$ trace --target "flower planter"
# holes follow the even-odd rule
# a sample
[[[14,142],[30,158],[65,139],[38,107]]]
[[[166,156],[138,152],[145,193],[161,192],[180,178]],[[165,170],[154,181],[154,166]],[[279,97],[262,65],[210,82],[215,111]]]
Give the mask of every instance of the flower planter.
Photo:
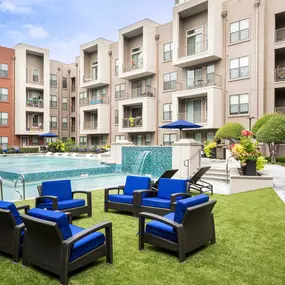
[[[250,160],[246,161],[246,166],[242,166],[242,172],[244,176],[256,176],[257,172],[256,174],[256,161],[255,161]]]

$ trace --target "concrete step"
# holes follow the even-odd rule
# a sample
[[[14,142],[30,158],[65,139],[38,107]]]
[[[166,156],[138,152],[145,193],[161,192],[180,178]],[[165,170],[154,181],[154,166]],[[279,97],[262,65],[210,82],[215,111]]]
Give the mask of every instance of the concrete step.
[[[226,173],[217,172],[213,172],[209,171],[202,177],[206,176],[219,177],[226,177],[227,176]]]
[[[226,176],[218,176],[208,175],[204,175],[202,179],[203,180],[207,181],[210,180],[222,181],[226,182],[227,181]]]

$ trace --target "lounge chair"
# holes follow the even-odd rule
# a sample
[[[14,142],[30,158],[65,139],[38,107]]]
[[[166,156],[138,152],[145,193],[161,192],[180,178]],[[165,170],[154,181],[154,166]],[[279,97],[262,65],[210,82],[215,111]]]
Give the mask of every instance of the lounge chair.
[[[105,189],[105,205],[104,209],[106,213],[110,209],[121,211],[130,212],[135,216],[137,215],[136,203],[134,199],[134,191],[141,190],[150,190],[151,186],[151,180],[149,177],[135,176],[127,176],[125,186],[121,186],[108,188]],[[114,190],[117,190],[117,194],[111,194],[109,193]],[[122,190],[123,194],[119,194]]]
[[[173,251],[178,252],[180,262],[184,262],[187,253],[209,243],[210,240],[212,244],[216,243],[214,220],[212,210],[216,202],[215,200],[209,201],[209,197],[204,194],[200,194],[200,195],[178,201],[175,212],[167,214],[163,217],[153,214],[144,212],[139,214],[139,250],[143,250],[145,243],[151,244],[160,247]],[[145,228],[145,219],[152,219],[153,221],[149,222]]]
[[[159,179],[158,178],[154,184],[153,184],[152,188],[157,189],[158,189],[159,181],[160,179],[165,178],[169,178],[169,179],[173,177],[178,171],[178,169],[175,169],[171,170],[167,170],[161,175]]]
[[[113,263],[112,228],[112,222],[103,222],[86,229],[69,224],[67,217],[64,213],[38,209],[32,209],[27,214],[23,215],[23,219],[26,226],[24,237],[23,252],[23,257],[22,262],[25,267],[30,263],[59,276],[61,285],[68,285],[68,276],[69,272],[76,270],[96,261],[101,258],[106,256],[107,263]],[[105,235],[97,231],[105,229]]]
[[[25,226],[18,210],[25,210],[25,214],[30,208],[29,206],[24,206],[16,207],[14,203],[2,201],[0,201],[0,251],[13,256],[13,261],[18,262],[22,252],[22,248],[24,231]]]
[[[18,147],[14,147],[14,153],[20,153],[20,148]]]
[[[194,190],[198,191],[201,193],[207,192],[211,191],[211,195],[213,195],[213,185],[205,181],[201,180],[202,176],[212,167],[208,166],[210,167],[203,167],[198,170],[189,180],[188,178],[189,185],[188,189],[189,191]]]
[[[144,190],[135,192],[135,198],[137,211],[138,213],[143,212],[147,212],[154,213],[160,215],[164,215],[170,212],[175,210],[175,205],[177,200],[190,197],[190,193],[187,193],[187,181],[180,179],[173,179],[161,178],[159,182],[158,190]]]
[[[76,191],[72,192],[71,181],[69,180],[59,180],[57,181],[51,181],[43,182],[41,186],[37,186],[39,195],[41,197],[37,197],[35,201],[35,207],[38,208],[50,210],[59,210],[64,212],[68,212],[72,213],[73,217],[82,215],[83,214],[87,214],[90,218],[92,215],[92,196],[91,192],[83,191]],[[74,199],[75,194],[85,194],[87,199],[87,204],[84,199]]]

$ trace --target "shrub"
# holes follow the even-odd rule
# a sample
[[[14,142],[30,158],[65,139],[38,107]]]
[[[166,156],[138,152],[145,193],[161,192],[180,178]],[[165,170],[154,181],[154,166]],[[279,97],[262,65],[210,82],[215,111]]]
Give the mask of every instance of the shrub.
[[[65,141],[64,145],[65,143],[65,151],[67,152],[71,152],[75,147],[74,141],[70,138],[69,138]]]
[[[205,155],[209,158],[211,158],[211,150],[217,147],[217,143],[214,141],[208,141],[210,142],[206,142],[206,144],[204,148]]]
[[[226,124],[218,130],[215,136],[215,140],[219,140],[224,139],[233,140],[233,139],[237,140],[240,139],[242,131],[244,130],[244,128],[241,124],[237,123],[228,123]]]
[[[285,116],[283,115],[277,114],[269,119],[269,121],[265,123],[262,127],[260,127],[256,134],[256,138],[261,142],[263,142],[267,144],[269,149],[270,154],[271,162],[276,162],[276,157],[280,143],[284,142],[285,140]]]
[[[252,129],[253,134],[256,136],[257,133],[260,128],[272,118],[278,116],[278,114],[267,114],[265,115],[258,120],[255,124]]]

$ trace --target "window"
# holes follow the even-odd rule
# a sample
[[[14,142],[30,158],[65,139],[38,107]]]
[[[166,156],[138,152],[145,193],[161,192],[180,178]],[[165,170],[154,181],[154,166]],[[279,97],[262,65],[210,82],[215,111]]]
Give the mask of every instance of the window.
[[[50,98],[50,107],[55,108],[57,108],[57,96],[55,95],[51,95]]]
[[[62,97],[62,109],[68,109],[68,98],[66,97]]]
[[[0,77],[8,77],[8,65],[6,64],[1,64],[0,62]]]
[[[171,110],[172,104],[164,104],[163,107],[163,120],[172,120],[172,112]]]
[[[65,117],[63,118],[62,119],[62,129],[67,129],[67,118]]]
[[[243,78],[248,77],[249,75],[249,56],[244,56],[246,57],[242,57],[230,60],[230,79]]]
[[[33,81],[34,82],[38,83],[39,81],[39,70],[37,69],[32,69]]]
[[[171,72],[173,73],[168,73],[164,74],[163,80],[164,82],[164,88],[165,92],[167,90],[172,90],[176,89],[177,73],[175,72]]]
[[[88,96],[86,90],[85,92],[81,92],[79,96],[80,98],[80,105],[88,104]]]
[[[40,122],[39,115],[37,114],[33,114],[32,117],[32,126],[35,127],[39,127],[40,125],[39,126]]]
[[[203,85],[203,79],[202,72],[202,68],[197,68],[195,69],[187,70],[186,77],[187,75],[187,89],[190,89],[198,87],[202,85]]]
[[[243,19],[245,20],[238,21],[230,24],[230,42],[233,43],[246,40],[249,39],[249,19]]]
[[[53,74],[50,74],[50,86],[53,87],[57,87],[57,75]]]
[[[207,84],[214,83],[215,83],[215,65],[211,64],[212,65],[208,65],[207,68]]]
[[[86,145],[87,143],[87,137],[85,136],[80,136],[79,141],[80,145]]]
[[[117,110],[115,110],[115,125],[118,125],[119,121],[119,111]]]
[[[198,28],[190,30],[189,29],[186,33],[187,51],[187,56],[189,56],[194,55],[203,51],[203,27],[198,27]]]
[[[115,138],[115,142],[117,142],[125,139],[125,136],[123,135],[116,135]]]
[[[167,61],[172,59],[172,57],[173,45],[171,41],[170,43],[168,43],[164,44],[164,61]]]
[[[8,146],[8,137],[0,137],[0,146],[5,147],[7,148]]]
[[[46,142],[46,144],[54,142],[56,142],[57,138],[45,138]]]
[[[0,112],[0,125],[8,125],[8,113],[6,112]]]
[[[8,89],[6,88],[0,88],[0,101],[4,101],[4,102],[8,101]]]
[[[95,62],[92,62],[91,72],[92,78],[92,80],[97,80],[98,78],[98,61],[93,61]]]
[[[249,95],[247,94],[240,94],[238,95],[231,95],[230,98],[230,115],[243,114],[248,114],[249,110]]]
[[[62,88],[67,89],[67,77],[63,77],[62,80]]]
[[[57,128],[57,117],[53,116],[51,116],[50,119],[50,128]]]
[[[120,99],[124,98],[125,94],[125,84],[119,84],[115,86],[115,99]]]
[[[132,62],[131,67],[132,70],[138,69],[143,67],[143,57],[142,48],[140,47],[136,47],[138,48],[133,48],[132,51],[131,58]]]
[[[119,61],[117,58],[115,61],[115,74],[118,74],[119,72]]]
[[[176,141],[177,139],[177,135],[175,134],[164,134],[163,137],[163,145],[170,145]]]
[[[32,144],[34,145],[38,145],[39,143],[38,136],[33,136],[32,139]]]
[[[145,144],[147,145],[151,145],[152,135],[150,134],[146,134],[145,140]]]

